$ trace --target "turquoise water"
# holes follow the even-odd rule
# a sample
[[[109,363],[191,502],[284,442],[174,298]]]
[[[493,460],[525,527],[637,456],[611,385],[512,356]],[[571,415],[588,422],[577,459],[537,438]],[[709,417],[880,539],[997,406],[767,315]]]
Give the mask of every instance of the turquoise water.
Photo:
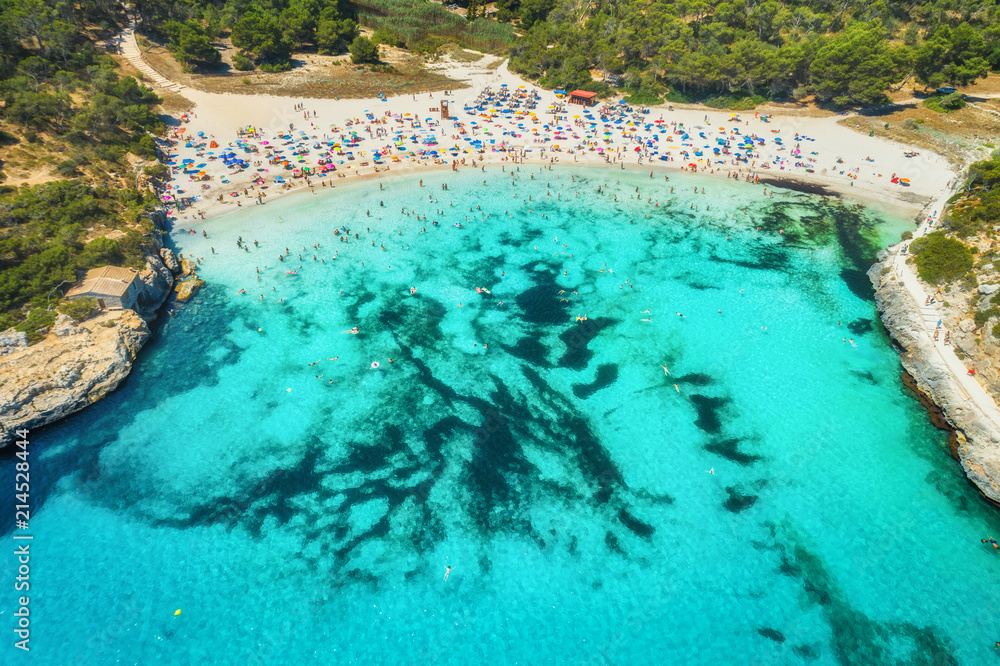
[[[301,195],[196,224],[198,234],[172,233],[179,251],[201,257],[208,286],[164,324],[121,389],[83,413],[33,435],[32,653],[29,660],[6,643],[6,659],[45,664],[450,664],[981,663],[995,659],[998,561],[978,540],[1000,530],[996,512],[979,500],[917,402],[902,389],[899,364],[879,324],[863,273],[878,246],[896,239],[909,223],[848,203],[717,180],[675,176],[667,183],[640,173],[526,168],[518,173],[438,172]],[[13,580],[15,561],[0,557],[2,580]],[[351,229],[349,243],[333,233],[340,225]]]

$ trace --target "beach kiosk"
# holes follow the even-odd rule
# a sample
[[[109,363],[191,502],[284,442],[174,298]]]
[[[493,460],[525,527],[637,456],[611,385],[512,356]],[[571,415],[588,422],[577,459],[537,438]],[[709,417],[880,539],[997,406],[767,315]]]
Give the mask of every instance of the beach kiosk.
[[[442,100],[440,103],[440,116],[442,120],[446,120],[450,118],[449,111],[449,102],[446,100]]]
[[[79,285],[75,286],[66,293],[66,298],[70,300],[89,297],[94,299],[101,310],[134,309],[139,291],[141,282],[137,280],[138,273],[135,269],[111,266],[106,266],[88,271],[84,279]]]
[[[597,93],[581,90],[576,90],[568,94],[570,103],[582,104],[584,106],[591,106],[596,103]]]

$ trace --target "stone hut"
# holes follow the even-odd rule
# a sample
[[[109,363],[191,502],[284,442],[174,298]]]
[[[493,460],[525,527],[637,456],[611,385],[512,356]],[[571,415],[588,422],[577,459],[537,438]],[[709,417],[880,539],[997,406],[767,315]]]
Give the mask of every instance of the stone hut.
[[[66,295],[67,300],[87,297],[95,299],[99,308],[103,310],[134,309],[141,286],[140,282],[137,278],[139,274],[135,269],[109,266],[89,270],[82,282],[68,291]]]

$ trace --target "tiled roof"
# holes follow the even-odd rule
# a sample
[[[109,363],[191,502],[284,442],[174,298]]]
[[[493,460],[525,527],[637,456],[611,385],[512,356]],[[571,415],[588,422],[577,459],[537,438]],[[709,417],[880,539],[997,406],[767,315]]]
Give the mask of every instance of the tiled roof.
[[[111,266],[104,266],[87,272],[86,276],[80,285],[72,288],[66,293],[67,297],[90,293],[121,297],[127,290],[139,273],[133,269]]]

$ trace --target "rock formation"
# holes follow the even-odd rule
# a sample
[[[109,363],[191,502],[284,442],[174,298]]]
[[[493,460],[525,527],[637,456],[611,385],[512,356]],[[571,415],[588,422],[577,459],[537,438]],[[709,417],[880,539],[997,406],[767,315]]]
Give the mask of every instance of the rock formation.
[[[191,298],[197,290],[203,286],[205,282],[196,276],[192,279],[178,282],[175,289],[176,294],[176,300],[179,302],[185,302]]]
[[[68,317],[62,317],[55,327],[55,335],[36,345],[20,348],[0,357],[0,441],[10,442],[17,428],[30,428],[47,424],[69,415],[100,399],[116,388],[128,374],[142,345],[151,334],[144,319],[130,309],[103,313],[79,325],[74,325]]]
[[[883,322],[894,342],[901,348],[900,359],[903,366],[913,378],[919,390],[940,408],[949,424],[955,431],[958,439],[957,454],[967,476],[989,501],[1000,506],[1000,431],[973,401],[963,396],[963,390],[934,348],[933,343],[923,324],[920,311],[904,287],[896,278],[891,270],[883,271],[883,267],[889,267],[889,253],[883,250],[878,261],[867,273],[874,286],[877,308]]]
[[[0,447],[12,442],[15,429],[41,426],[65,417],[104,397],[126,377],[139,350],[151,333],[143,316],[151,318],[170,294],[175,284],[174,274],[182,268],[173,252],[154,243],[139,276],[141,287],[137,300],[138,313],[128,310],[105,312],[81,324],[61,314],[47,337],[36,345],[28,346],[25,334],[11,330],[0,332]],[[187,288],[188,297],[204,282],[195,278]]]

